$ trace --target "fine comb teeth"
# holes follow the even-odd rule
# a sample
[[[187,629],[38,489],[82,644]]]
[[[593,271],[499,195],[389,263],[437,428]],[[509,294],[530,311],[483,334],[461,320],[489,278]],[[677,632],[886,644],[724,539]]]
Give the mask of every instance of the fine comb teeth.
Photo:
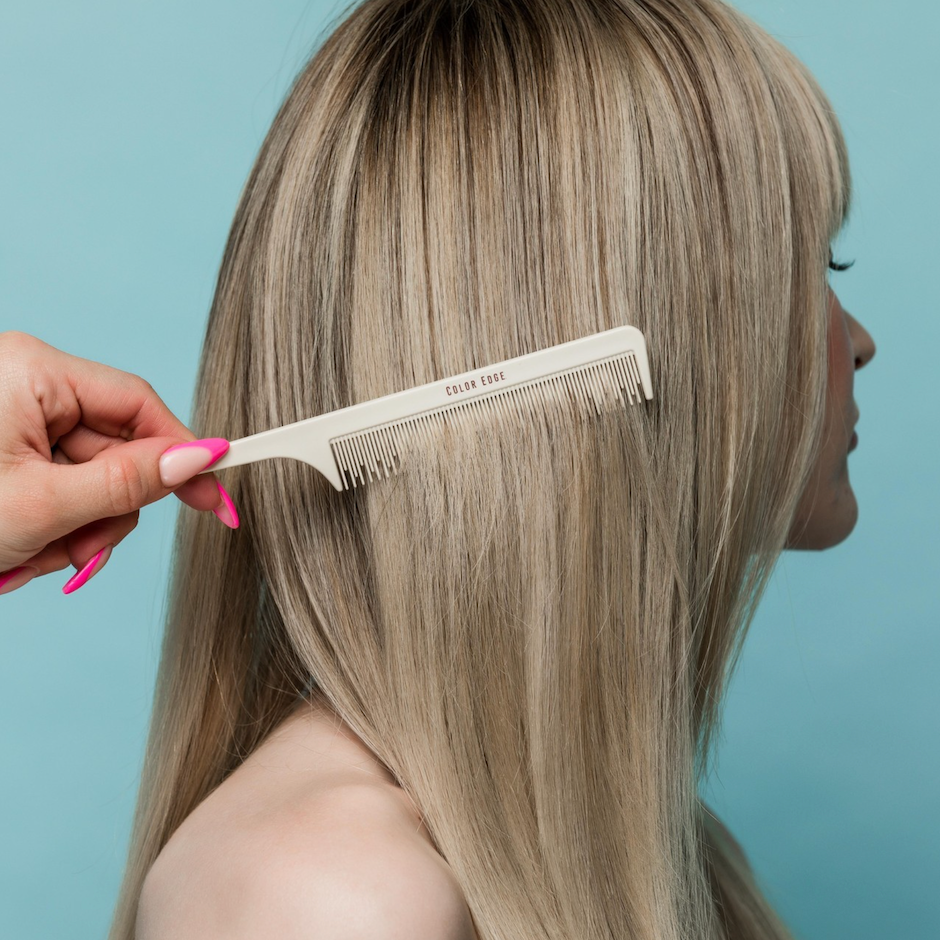
[[[273,457],[288,457],[306,462],[322,473],[339,492],[398,471],[410,443],[444,425],[447,418],[518,405],[535,406],[546,393],[566,390],[571,396],[594,404],[597,413],[615,402],[639,403],[640,388],[648,401],[653,398],[646,344],[643,334],[633,326],[621,326],[518,357],[231,441],[227,453],[203,472],[210,472]]]

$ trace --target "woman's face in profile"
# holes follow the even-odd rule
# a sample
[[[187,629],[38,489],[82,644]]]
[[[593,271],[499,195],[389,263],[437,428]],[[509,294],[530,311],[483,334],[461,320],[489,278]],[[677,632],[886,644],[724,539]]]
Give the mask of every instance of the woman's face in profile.
[[[829,293],[828,362],[829,376],[829,393],[827,397],[823,442],[807,486],[803,494],[785,548],[822,550],[840,543],[851,533],[857,520],[858,506],[849,478],[848,467],[849,450],[853,443],[854,426],[860,414],[854,398],[854,376],[856,371],[868,363],[875,354],[874,342],[865,328],[845,310],[830,286]]]

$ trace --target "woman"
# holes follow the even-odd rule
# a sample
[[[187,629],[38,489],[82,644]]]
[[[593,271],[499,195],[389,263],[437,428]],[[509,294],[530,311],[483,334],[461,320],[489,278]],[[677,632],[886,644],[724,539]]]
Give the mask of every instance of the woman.
[[[244,521],[238,537],[196,514],[180,524],[166,641],[130,861],[112,940],[129,938],[143,876],[155,868],[146,914],[156,924],[208,924],[227,914],[251,937],[280,910],[316,925],[328,937],[355,911],[371,935],[466,935],[451,880],[479,938],[678,938],[787,936],[735,847],[698,800],[728,675],[774,562],[783,546],[821,548],[845,538],[857,515],[845,465],[856,411],[851,389],[854,366],[872,356],[871,340],[842,311],[826,283],[831,243],[849,211],[849,171],[843,138],[825,95],[796,59],[751,22],[720,2],[473,2],[374,0],[355,8],[305,66],[275,120],[242,195],[219,276],[199,373],[195,431],[229,440],[629,322],[645,333],[656,389],[653,402],[600,418],[563,402],[521,424],[507,420],[427,445],[411,473],[340,495],[305,463],[267,461],[222,474]],[[444,872],[401,847],[406,832],[445,862]],[[314,713],[295,702],[308,676],[315,680]],[[198,872],[209,873],[198,897],[176,900]],[[180,825],[178,844],[153,863]]]
[[[526,420],[484,424],[429,444],[397,478],[339,494],[306,463],[268,460],[223,473],[244,525],[234,533],[196,513],[180,519],[164,648],[132,845],[110,940],[174,937],[404,936],[502,938],[787,938],[738,845],[697,796],[717,732],[722,697],[758,600],[782,548],[825,549],[848,536],[858,513],[846,470],[854,420],[853,373],[875,354],[871,339],[826,284],[831,244],[849,212],[850,178],[844,139],[827,99],[807,70],[773,38],[720,0],[368,0],[354,9],[304,67],[273,124],[242,195],[222,264],[200,365],[194,431],[229,440],[623,324],[638,326],[648,341],[654,400],[602,417],[561,400]]]

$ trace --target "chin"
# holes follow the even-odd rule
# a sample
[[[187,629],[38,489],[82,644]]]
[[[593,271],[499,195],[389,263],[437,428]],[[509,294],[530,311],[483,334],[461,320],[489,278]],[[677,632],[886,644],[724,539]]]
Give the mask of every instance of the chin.
[[[823,510],[817,509],[801,527],[793,527],[784,549],[820,551],[836,546],[845,540],[855,528],[858,517],[858,504],[850,484],[846,483],[844,491]]]

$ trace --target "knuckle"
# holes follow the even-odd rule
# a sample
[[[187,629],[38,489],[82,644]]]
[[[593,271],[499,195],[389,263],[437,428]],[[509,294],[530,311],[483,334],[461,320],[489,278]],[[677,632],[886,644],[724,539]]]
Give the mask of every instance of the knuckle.
[[[28,346],[37,340],[30,334],[17,330],[5,330],[0,332],[0,343],[5,348],[14,348],[24,345]]]
[[[8,372],[18,360],[23,360],[34,354],[40,341],[35,337],[19,330],[7,330],[0,332],[0,349],[3,353],[0,359],[4,364],[5,368]]]
[[[119,460],[109,465],[107,473],[107,490],[109,497],[111,510],[110,515],[117,516],[133,512],[146,503],[149,490],[145,478],[137,465],[131,460]]]
[[[34,389],[43,384],[46,368],[52,356],[58,354],[56,349],[33,335],[17,330],[0,331],[0,370],[5,378],[11,382],[11,386],[23,384],[27,388]]]
[[[130,373],[133,381],[144,394],[148,396],[155,394],[155,390],[150,382],[141,376],[135,373]]]

